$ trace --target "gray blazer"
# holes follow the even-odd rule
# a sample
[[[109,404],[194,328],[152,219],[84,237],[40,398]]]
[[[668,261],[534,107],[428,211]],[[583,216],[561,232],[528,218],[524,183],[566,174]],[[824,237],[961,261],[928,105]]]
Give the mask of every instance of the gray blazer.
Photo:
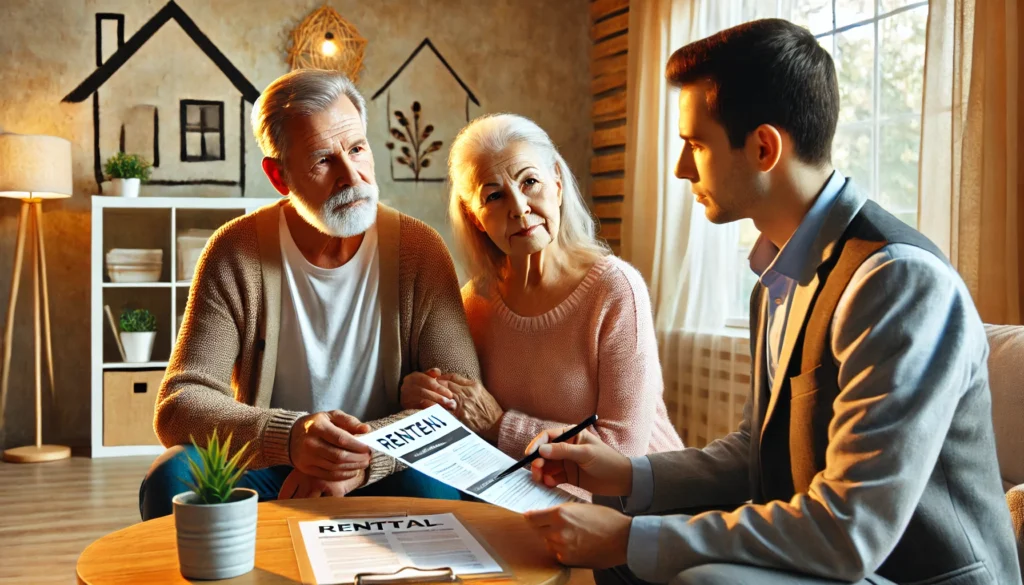
[[[640,579],[664,583],[686,568],[712,562],[741,563],[853,582],[878,570],[905,537],[914,514],[935,515],[957,556],[956,570],[929,574],[929,549],[913,555],[913,571],[894,570],[896,574],[928,574],[928,583],[985,584],[1021,583],[1010,520],[1002,492],[996,460],[986,362],[988,348],[983,325],[959,275],[943,259],[912,245],[890,243],[866,260],[845,289],[831,322],[831,349],[838,363],[839,396],[834,403],[824,470],[813,477],[809,489],[789,500],[758,504],[762,468],[760,439],[765,415],[778,395],[799,333],[820,282],[815,270],[833,254],[837,241],[863,206],[865,197],[848,181],[808,253],[791,306],[774,387],[768,389],[763,328],[752,342],[753,363],[757,365],[740,429],[708,446],[634,459],[634,489],[625,510],[635,514],[661,514],[692,508],[737,508],[730,512],[711,511],[696,515],[640,516],[633,519],[629,545],[629,567]]]

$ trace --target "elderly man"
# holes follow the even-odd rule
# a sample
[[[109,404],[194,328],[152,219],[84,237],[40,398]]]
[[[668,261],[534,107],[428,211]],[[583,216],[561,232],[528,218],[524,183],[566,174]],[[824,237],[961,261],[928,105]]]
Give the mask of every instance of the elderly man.
[[[448,402],[455,396],[426,373],[435,368],[479,378],[479,366],[466,322],[453,262],[440,236],[425,224],[379,204],[373,157],[366,138],[366,102],[346,76],[326,71],[299,70],[278,78],[264,92],[253,107],[252,126],[264,156],[263,168],[272,185],[286,198],[225,225],[211,239],[198,266],[183,324],[160,392],[155,414],[155,432],[169,450],[155,462],[140,489],[140,510],[144,520],[171,513],[171,497],[188,489],[179,478],[187,478],[190,436],[202,445],[216,427],[222,436],[233,433],[233,446],[249,442],[253,461],[241,485],[257,490],[261,500],[353,494],[458,498],[458,492],[409,469],[397,473],[394,459],[372,453],[352,436],[398,419],[401,382],[434,389]]]

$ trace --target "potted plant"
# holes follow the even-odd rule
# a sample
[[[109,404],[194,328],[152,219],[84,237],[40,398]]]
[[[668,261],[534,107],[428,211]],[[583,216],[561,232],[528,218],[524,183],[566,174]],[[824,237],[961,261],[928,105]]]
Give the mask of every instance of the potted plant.
[[[120,318],[121,340],[124,350],[126,362],[148,362],[151,356],[156,334],[156,319],[148,309],[136,309],[123,312]]]
[[[151,163],[139,155],[118,152],[107,160],[105,167],[105,173],[112,181],[112,195],[127,197],[138,197],[140,183],[149,180],[151,169]]]
[[[201,461],[188,460],[193,481],[181,480],[192,489],[173,497],[174,516],[180,571],[183,576],[190,579],[226,579],[247,573],[254,568],[258,496],[254,490],[235,487],[253,458],[241,462],[249,443],[245,444],[231,455],[231,433],[221,445],[215,429],[205,448],[199,447],[190,436]]]

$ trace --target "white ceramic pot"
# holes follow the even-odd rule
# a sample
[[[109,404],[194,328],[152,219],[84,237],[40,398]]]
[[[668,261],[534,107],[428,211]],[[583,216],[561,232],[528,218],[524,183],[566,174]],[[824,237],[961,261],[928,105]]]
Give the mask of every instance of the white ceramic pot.
[[[112,188],[112,195],[117,196],[134,198],[138,197],[141,180],[137,178],[122,179],[116,178],[111,180]]]
[[[150,361],[156,334],[156,332],[125,332],[121,331],[120,336],[125,352],[127,362],[137,363]]]
[[[189,491],[173,497],[174,516],[180,571],[183,576],[190,579],[226,579],[249,573],[254,567],[258,502],[257,493],[251,489],[235,488],[228,503],[208,505],[201,504],[196,493]]]

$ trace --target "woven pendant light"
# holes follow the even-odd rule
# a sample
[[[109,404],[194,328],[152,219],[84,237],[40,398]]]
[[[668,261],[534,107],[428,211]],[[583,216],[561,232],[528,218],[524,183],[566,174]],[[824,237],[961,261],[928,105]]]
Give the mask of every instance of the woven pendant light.
[[[361,37],[356,27],[347,21],[335,10],[325,4],[305,18],[292,33],[292,41],[288,56],[288,62],[292,70],[303,68],[335,70],[346,74],[353,82],[357,82],[362,66],[367,39]]]

